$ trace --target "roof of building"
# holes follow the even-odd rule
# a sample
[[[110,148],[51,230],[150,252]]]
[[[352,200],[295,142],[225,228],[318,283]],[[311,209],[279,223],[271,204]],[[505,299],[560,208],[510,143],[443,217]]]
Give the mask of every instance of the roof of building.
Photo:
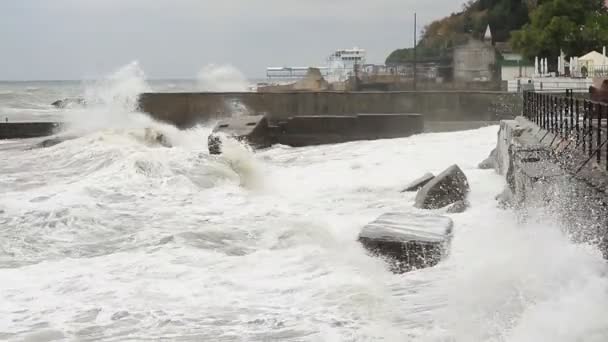
[[[587,62],[591,62],[595,65],[607,65],[608,63],[608,57],[607,57],[600,53],[596,51],[592,51],[583,56],[579,57],[579,61]]]
[[[489,40],[491,41],[493,39],[489,23],[488,25],[484,35],[484,40]]]

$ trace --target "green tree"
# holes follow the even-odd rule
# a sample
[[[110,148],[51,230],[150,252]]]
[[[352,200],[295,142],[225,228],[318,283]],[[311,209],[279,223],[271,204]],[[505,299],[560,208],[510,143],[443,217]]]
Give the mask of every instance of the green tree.
[[[536,56],[547,57],[559,55],[561,49],[569,56],[580,55],[591,50],[600,49],[604,45],[608,44],[608,14],[602,0],[544,0],[530,15],[530,22],[511,34],[511,40],[512,46],[526,57],[531,58]]]
[[[494,41],[503,42],[508,40],[511,31],[519,29],[529,21],[529,7],[527,1],[519,0],[469,0],[463,7],[462,11],[427,25],[418,44],[418,54],[421,58],[428,57],[440,58],[450,54],[450,48],[463,43],[471,37],[482,38],[489,24],[492,30]],[[413,59],[413,49],[400,49],[393,52],[387,59],[387,63],[404,62]]]

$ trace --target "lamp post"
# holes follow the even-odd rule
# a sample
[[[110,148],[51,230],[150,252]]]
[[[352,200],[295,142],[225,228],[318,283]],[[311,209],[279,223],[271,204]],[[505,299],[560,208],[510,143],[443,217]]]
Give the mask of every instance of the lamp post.
[[[413,72],[413,89],[416,90],[417,88],[417,15],[415,11],[414,16],[414,51]]]

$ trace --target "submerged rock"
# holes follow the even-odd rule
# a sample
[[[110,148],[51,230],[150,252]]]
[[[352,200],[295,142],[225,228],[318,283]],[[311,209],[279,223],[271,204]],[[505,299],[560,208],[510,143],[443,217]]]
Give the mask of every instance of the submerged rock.
[[[462,171],[457,165],[453,165],[429,182],[417,193],[415,203],[415,208],[426,209],[439,209],[454,203],[458,201],[465,200],[470,188],[466,175]]]
[[[86,105],[86,101],[82,98],[65,98],[56,101],[51,104],[53,106],[59,108],[65,108],[71,106],[75,104],[80,105]]]
[[[448,255],[452,234],[453,223],[450,218],[443,216],[412,213],[386,213],[364,227],[361,232],[358,239],[361,244],[374,255],[385,257],[389,263],[391,271],[398,273],[403,273],[415,269],[435,266],[441,260]]]
[[[448,207],[447,212],[448,213],[462,213],[466,211],[470,206],[469,202],[465,200],[461,200],[461,201],[456,202]]]
[[[401,192],[408,192],[417,191],[432,180],[435,176],[432,173],[428,172],[421,177],[413,181],[406,186]]]
[[[162,133],[158,131],[154,130],[150,128],[146,128],[145,130],[145,134],[144,139],[149,143],[158,144],[165,147],[171,148],[172,146],[167,137]]]
[[[493,149],[488,157],[478,165],[479,170],[480,169],[492,169],[496,168],[497,162],[497,152],[496,148],[494,149]]]
[[[69,140],[72,140],[78,138],[75,136],[58,136],[44,140],[41,142],[35,145],[35,148],[46,148],[54,146]]]

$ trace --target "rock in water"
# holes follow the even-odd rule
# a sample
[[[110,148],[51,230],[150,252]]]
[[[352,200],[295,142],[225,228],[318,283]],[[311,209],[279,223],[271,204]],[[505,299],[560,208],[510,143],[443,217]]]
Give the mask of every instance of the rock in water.
[[[44,140],[36,145],[35,148],[46,148],[54,146],[69,140],[72,140],[78,138],[75,136],[58,136]]]
[[[364,227],[361,232],[358,239],[367,250],[376,255],[386,257],[392,272],[401,273],[416,269],[434,266],[448,254],[452,236],[453,221],[449,218],[444,216],[411,213],[386,213]]]
[[[420,189],[429,182],[435,177],[432,173],[426,173],[421,177],[413,181],[406,186],[401,192],[406,192],[417,191]]]
[[[231,137],[239,141],[245,142],[254,148],[264,148],[272,145],[272,140],[269,133],[268,121],[264,115],[254,115],[250,116],[245,116],[233,117],[220,122],[216,126],[208,138],[208,148],[210,154],[222,154],[222,141],[221,134],[227,137]]]
[[[437,209],[442,208],[458,201],[465,200],[470,189],[468,181],[462,170],[456,165],[452,165],[447,169],[428,183],[417,193],[415,201],[415,207],[422,209]]]
[[[56,101],[51,104],[53,106],[59,108],[65,108],[71,106],[75,104],[82,105],[86,105],[86,101],[82,98],[65,98]]]
[[[497,153],[496,149],[493,149],[488,158],[487,158],[478,165],[479,170],[480,169],[493,169],[496,167],[496,163]]]
[[[164,134],[160,132],[147,127],[146,129],[145,127],[145,133],[144,138],[146,142],[154,144],[158,144],[165,147],[171,148],[172,146],[168,139]]]
[[[470,204],[467,200],[463,200],[461,201],[456,202],[448,207],[447,212],[452,214],[457,213],[462,213],[466,211],[469,208]]]

